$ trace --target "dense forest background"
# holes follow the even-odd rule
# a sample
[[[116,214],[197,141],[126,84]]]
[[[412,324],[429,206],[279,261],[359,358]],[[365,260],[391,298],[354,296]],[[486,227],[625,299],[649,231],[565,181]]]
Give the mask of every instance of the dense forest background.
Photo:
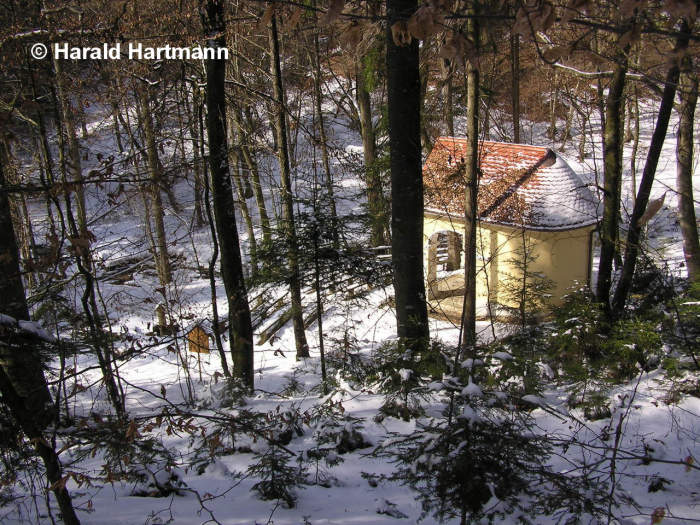
[[[698,242],[695,110],[698,93],[698,3],[693,0],[645,1],[321,1],[125,0],[113,2],[7,0],[0,9],[0,365],[0,521],[23,523],[383,523],[399,519],[469,523],[690,523],[698,517],[700,380],[697,351],[700,332],[700,246]],[[548,306],[542,280],[523,265],[518,307],[497,317],[477,315],[479,148],[482,140],[544,145],[566,156],[599,201],[592,282],[574,287],[559,307]],[[440,135],[469,139],[459,181],[464,189],[464,304],[459,322],[429,319],[425,290],[423,162]],[[55,59],[54,43],[84,48],[125,45],[227,48],[229,59]]]

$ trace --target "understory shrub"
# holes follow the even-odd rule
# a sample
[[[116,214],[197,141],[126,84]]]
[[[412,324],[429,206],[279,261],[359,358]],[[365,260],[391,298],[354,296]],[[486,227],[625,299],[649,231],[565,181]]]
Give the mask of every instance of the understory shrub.
[[[406,420],[419,416],[423,413],[422,404],[430,394],[429,383],[434,379],[440,378],[448,370],[449,356],[445,353],[443,345],[437,341],[432,341],[428,348],[422,349],[399,341],[385,344],[378,349],[375,355],[376,376],[377,386],[380,391],[386,394],[385,400],[381,408],[381,413]]]
[[[301,488],[306,484],[306,468],[300,461],[296,466],[290,465],[291,454],[277,446],[271,446],[264,453],[255,455],[253,464],[247,468],[247,474],[260,479],[253,485],[252,490],[257,493],[258,497],[263,500],[277,500],[287,508],[295,507],[297,499],[296,489]]]
[[[490,523],[517,513],[521,523],[537,523],[535,516],[551,516],[563,523],[583,523],[605,514],[605,482],[601,479],[592,479],[583,474],[557,473],[546,465],[555,447],[546,437],[534,431],[534,422],[527,412],[517,410],[518,400],[499,390],[484,390],[471,379],[479,373],[472,368],[467,384],[452,375],[444,380],[442,393],[445,409],[443,416],[416,421],[416,430],[409,435],[392,434],[374,453],[397,465],[396,471],[387,478],[415,489],[423,510],[422,518],[429,514],[441,521],[457,517],[464,524],[484,519]]]

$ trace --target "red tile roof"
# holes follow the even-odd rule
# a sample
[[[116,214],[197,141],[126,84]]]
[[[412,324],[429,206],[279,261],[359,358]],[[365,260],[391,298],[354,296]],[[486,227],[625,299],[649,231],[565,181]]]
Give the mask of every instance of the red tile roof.
[[[482,141],[478,144],[480,148],[478,210],[481,221],[539,229],[571,229],[596,223],[596,205],[594,197],[588,188],[567,163],[548,148],[536,146]],[[424,166],[425,204],[427,210],[459,216],[464,214],[464,190],[465,186],[463,166],[467,144],[465,138],[439,137]]]

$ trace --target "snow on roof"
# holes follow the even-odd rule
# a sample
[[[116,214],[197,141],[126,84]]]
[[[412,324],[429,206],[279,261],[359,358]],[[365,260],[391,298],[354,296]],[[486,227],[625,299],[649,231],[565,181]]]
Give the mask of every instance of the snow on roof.
[[[214,331],[212,322],[208,319],[199,319],[192,322],[185,327],[183,331],[186,335],[187,334],[197,327],[198,327],[205,331],[207,335],[214,336]]]
[[[478,201],[478,213],[481,221],[512,226],[543,230],[562,230],[578,228],[594,224],[597,220],[595,197],[587,186],[565,161],[549,148],[536,146],[485,141],[480,141],[480,171]],[[464,213],[464,197],[465,182],[462,168],[466,154],[467,138],[439,137],[423,168],[426,210],[461,217]]]

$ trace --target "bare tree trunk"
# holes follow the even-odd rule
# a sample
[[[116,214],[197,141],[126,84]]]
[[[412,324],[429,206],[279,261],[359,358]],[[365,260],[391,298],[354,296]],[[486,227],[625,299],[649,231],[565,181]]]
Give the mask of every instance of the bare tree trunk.
[[[6,338],[0,334],[0,390],[3,400],[44,463],[48,483],[55,496],[65,524],[76,525],[80,523],[73,507],[71,497],[62,480],[63,476],[62,467],[54,444],[49,437],[44,435],[45,430],[55,419],[50,392],[41,368],[41,359],[35,347],[30,344],[12,344],[13,336]],[[29,321],[29,313],[22,284],[19,264],[17,243],[12,225],[4,172],[4,152],[0,150],[0,223],[6,227],[0,228],[0,273],[3,277],[0,281],[0,312],[19,321]]]
[[[298,265],[298,248],[294,216],[292,188],[287,137],[284,101],[284,90],[282,81],[276,16],[273,16],[269,30],[271,61],[271,72],[273,79],[273,95],[275,100],[274,125],[277,138],[277,150],[279,162],[281,185],[281,194],[284,218],[284,230],[288,249],[289,283],[291,299],[291,306],[297,359],[310,356],[304,328],[300,277]]]
[[[213,246],[212,251],[212,255],[208,267],[208,274],[210,285],[210,290],[212,310],[212,317],[215,343],[220,359],[225,377],[230,378],[231,374],[228,365],[222,341],[218,309],[216,285],[215,273],[215,269],[219,253],[219,248],[215,223],[210,202],[210,191],[209,178],[206,163],[201,166],[203,171],[204,193],[203,198]],[[204,127],[203,108],[200,100],[197,98],[196,110],[198,135],[202,140],[198,143],[200,158],[205,159],[204,143],[203,138],[204,134]]]
[[[454,67],[451,61],[444,59],[443,68],[445,71],[445,77],[443,91],[444,104],[443,117],[445,121],[448,135],[450,136],[454,136],[454,117],[453,94],[453,85]]]
[[[81,296],[81,303],[91,337],[91,342],[103,376],[103,380],[111,403],[119,419],[124,419],[124,399],[115,379],[115,375],[106,345],[95,294],[95,279],[92,273],[93,263],[90,251],[91,237],[86,224],[82,222],[85,218],[76,220],[72,210],[72,203],[70,192],[66,190],[63,194],[65,205],[66,223],[64,233],[71,240],[76,266],[85,283],[85,287]],[[59,164],[61,176],[61,181],[65,186],[69,185],[68,174],[70,163],[65,160],[65,144],[63,132],[58,132],[58,139]],[[70,124],[66,125],[63,121],[62,114],[59,108],[58,93],[53,92],[56,128],[60,130],[67,125],[70,149],[70,135],[75,139],[74,129]],[[83,206],[79,208],[79,212],[85,209],[83,199]],[[82,174],[78,186],[82,187]],[[80,202],[80,196],[85,194],[76,192]],[[77,159],[79,164],[80,158],[78,154]],[[76,139],[73,145],[77,145]]]
[[[137,92],[139,112],[139,119],[143,127],[148,167],[150,174],[151,182],[150,186],[152,213],[155,225],[155,239],[157,248],[156,257],[159,278],[161,286],[166,287],[172,280],[164,221],[164,211],[160,192],[163,184],[162,167],[159,159],[148,98],[144,88],[138,88]]]
[[[557,138],[557,113],[556,113],[559,101],[558,73],[556,69],[553,71],[552,90],[550,102],[550,123],[547,132],[547,134],[551,141],[555,141]]]
[[[119,120],[117,115],[119,111],[118,105],[116,101],[112,101],[112,121],[113,130],[119,153],[124,153],[124,150],[121,138],[121,134],[119,124]]]
[[[615,292],[613,303],[613,312],[617,315],[621,314],[624,309],[633,277],[640,245],[641,233],[643,226],[640,221],[646,209],[654,179],[658,162],[666,135],[670,118],[672,111],[680,73],[680,68],[677,62],[673,62],[667,73],[661,102],[640,185],[630,221],[625,250],[624,263],[619,283]],[[689,30],[687,21],[683,20],[681,27],[681,34],[677,39],[674,51],[675,56],[682,56],[688,46],[689,38]]]
[[[479,130],[479,113],[478,109],[479,97],[479,70],[472,60],[467,66],[467,98],[466,102],[467,112],[467,143],[464,168],[465,182],[465,288],[464,309],[462,313],[462,337],[460,343],[461,347],[471,347],[476,344],[476,257],[478,176],[479,146],[478,138]],[[469,35],[478,49],[478,26],[475,18],[470,18],[467,23]]]
[[[680,225],[683,238],[683,247],[689,281],[694,281],[700,279],[700,246],[694,205],[692,176],[693,172],[694,144],[694,118],[698,95],[698,80],[697,73],[693,70],[691,57],[686,55],[682,58],[679,85],[680,104],[678,109],[679,117],[677,140],[677,183],[679,206]]]
[[[209,166],[211,177],[215,220],[221,254],[221,268],[229,309],[229,335],[235,375],[241,378],[246,387],[252,391],[254,384],[254,353],[251,317],[243,273],[232,190],[228,164],[226,128],[225,77],[226,60],[208,59],[206,63],[207,90],[206,94],[208,139],[209,143]],[[223,5],[219,0],[200,0],[200,9],[205,35],[211,47],[218,48],[225,47],[225,39],[226,29]]]
[[[25,262],[25,265],[32,260],[32,255],[35,251],[35,240],[31,220],[24,193],[20,192],[16,195],[12,196],[9,200],[14,227],[19,245],[21,257]],[[6,179],[10,184],[18,187],[21,186],[21,180],[8,143],[4,139],[0,144],[0,147],[5,151],[0,154],[4,154],[5,161]],[[25,276],[27,284],[30,289],[35,287],[36,275],[30,266],[25,266]]]
[[[256,278],[258,271],[257,244],[252,220],[246,200],[244,184],[242,180],[240,169],[240,160],[239,151],[234,147],[230,147],[230,168],[232,171],[238,197],[238,201],[245,224],[248,236],[250,263],[251,277]]]
[[[312,61],[314,65],[314,97],[315,109],[318,116],[317,125],[319,132],[319,139],[320,143],[322,160],[325,176],[325,185],[330,211],[331,219],[334,223],[332,231],[334,248],[338,249],[339,245],[339,224],[337,214],[332,175],[328,149],[327,138],[322,110],[322,98],[321,87],[322,81],[320,60],[321,62],[321,56],[318,35],[316,31],[313,36],[314,40],[314,56]]]
[[[261,183],[258,165],[255,158],[255,154],[247,143],[247,133],[244,132],[243,124],[240,113],[240,108],[234,106],[233,111],[233,117],[237,127],[239,140],[240,151],[248,171],[249,175],[252,180],[253,192],[254,194],[262,231],[263,243],[268,247],[271,242],[271,227]]]
[[[248,176],[247,178],[252,179],[252,190],[255,197],[263,238],[263,245],[269,246],[271,242],[271,234],[270,223],[261,183],[258,167],[255,156],[248,143],[248,136],[252,134],[251,120],[244,121],[241,108],[238,103],[234,103],[231,108],[230,115],[236,128],[237,144],[239,148],[241,156],[247,168]],[[237,55],[233,60],[233,70],[234,78],[239,82],[245,81],[240,73]],[[234,39],[234,46],[237,45]]]
[[[633,204],[636,200],[637,182],[637,155],[639,146],[640,132],[639,98],[638,86],[635,84],[633,88],[633,93],[631,102],[632,106],[634,124],[632,134],[632,149],[630,158],[631,180]]]
[[[422,144],[422,149],[427,152],[431,151],[433,146],[432,139],[428,129],[428,124],[427,113],[425,110],[425,105],[429,78],[429,71],[428,66],[420,67],[420,57],[419,60],[420,95],[421,134]]]
[[[513,131],[513,143],[520,143],[520,67],[519,34],[515,33],[511,37],[510,43],[511,45],[511,73],[512,77],[511,84],[511,99],[512,109]]]
[[[404,20],[416,10],[417,0],[386,0],[388,20],[386,34],[387,87],[391,180],[392,212],[392,262],[397,318],[397,335],[408,344],[423,347],[427,344],[429,337],[423,265],[423,188],[421,146],[421,86],[418,42],[414,39],[408,46],[397,46],[393,39],[391,27],[397,20]]]
[[[358,57],[355,64],[356,98],[359,111],[359,117],[363,146],[363,155],[367,188],[368,210],[370,218],[370,242],[372,246],[383,246],[389,242],[389,230],[387,209],[382,188],[381,176],[376,163],[376,138],[372,118],[370,93],[367,86],[363,61],[363,57]]]
[[[622,169],[623,109],[623,97],[627,67],[626,59],[620,57],[621,61],[615,66],[607,97],[604,132],[604,206],[602,222],[600,228],[601,250],[596,294],[598,301],[604,304],[605,308],[609,307],[613,263],[618,246]]]
[[[195,116],[189,109],[189,104],[185,104],[188,109],[188,126],[193,143],[192,148],[194,175],[194,218],[196,226],[203,226],[205,223],[203,211],[203,194],[205,182],[203,172],[206,171],[204,165],[205,160],[202,158],[200,150],[203,139],[199,132],[199,123],[195,121]],[[195,112],[199,112],[201,104],[198,88],[195,86],[192,104],[196,108]]]
[[[65,128],[68,146],[68,152],[69,162],[67,163],[71,176],[71,181],[74,182],[78,211],[78,231],[81,237],[87,238],[87,217],[86,204],[84,190],[84,180],[82,174],[82,167],[80,153],[80,149],[73,119],[75,113],[66,93],[64,83],[64,77],[60,60],[54,59],[55,80],[56,92],[60,105],[61,119]]]

